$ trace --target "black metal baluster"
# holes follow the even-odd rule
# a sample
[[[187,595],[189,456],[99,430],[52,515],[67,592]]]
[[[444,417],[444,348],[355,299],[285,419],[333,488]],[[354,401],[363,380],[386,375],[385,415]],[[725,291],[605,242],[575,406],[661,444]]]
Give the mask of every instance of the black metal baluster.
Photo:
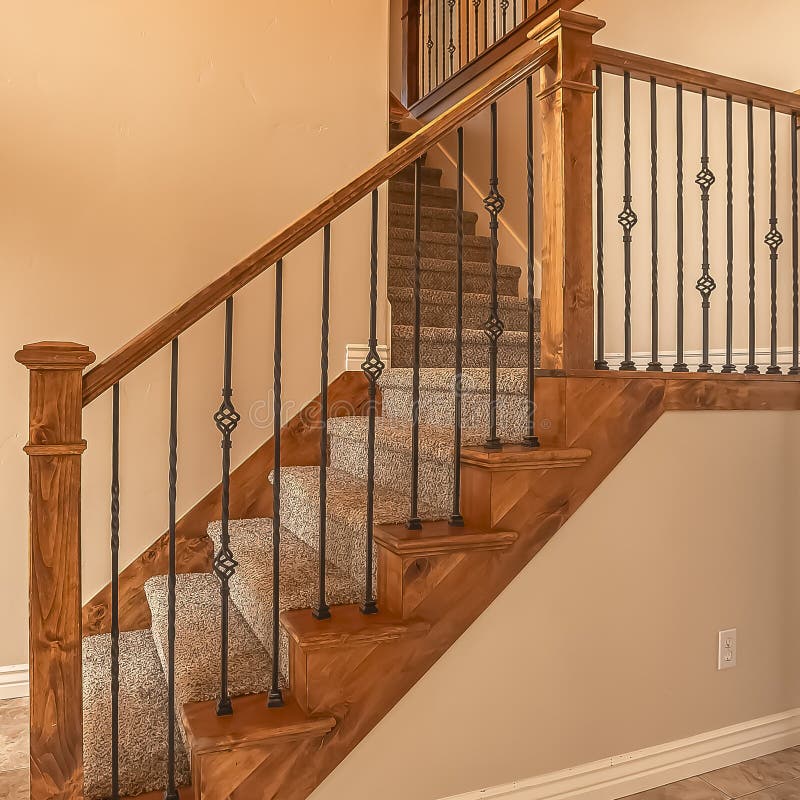
[[[464,242],[463,223],[464,201],[464,144],[463,127],[457,130],[457,199],[456,298],[455,353],[454,443],[454,458],[453,462],[454,482],[452,514],[449,521],[451,526],[463,527],[464,521],[460,509],[461,484],[460,465],[462,438],[463,348],[463,246]]]
[[[632,259],[632,230],[639,220],[632,206],[630,107],[630,73],[624,72],[624,102],[623,106],[624,140],[623,144],[624,152],[624,185],[623,210],[618,216],[618,221],[623,230],[624,266],[624,359],[620,366],[620,370],[629,371],[637,370],[632,358],[631,323],[631,281]]]
[[[319,515],[319,591],[318,602],[312,613],[314,617],[320,620],[330,619],[331,615],[326,599],[326,555],[327,533],[327,478],[328,444],[327,426],[328,410],[329,337],[330,273],[331,231],[329,223],[323,230],[322,306],[321,315],[321,368],[320,391],[320,446],[319,491],[320,504]]]
[[[475,56],[479,55],[479,11],[481,4],[481,0],[473,0],[474,14],[474,30]]]
[[[715,181],[715,177],[709,166],[708,143],[708,105],[707,90],[703,88],[701,98],[702,136],[701,169],[694,180],[701,190],[701,212],[702,256],[701,275],[696,284],[696,288],[701,295],[702,303],[702,360],[698,372],[707,373],[712,371],[709,354],[709,323],[711,294],[716,289],[716,284],[710,273],[709,230],[709,211],[710,189]]]
[[[744,370],[745,374],[758,374],[760,370],[756,362],[756,276],[755,221],[755,184],[753,103],[750,99],[747,104],[748,156],[748,208],[749,214],[748,227],[749,249],[749,340],[748,344],[749,354],[749,363]]]
[[[492,28],[493,43],[496,43],[497,39],[497,16],[498,18],[497,0],[493,0]]]
[[[112,800],[118,800],[119,796],[119,542],[119,498],[120,494],[119,473],[119,383],[115,383],[112,392],[112,462],[110,539],[111,553],[111,737]]]
[[[489,45],[488,35],[488,12],[489,0],[485,0],[484,5],[484,26],[483,24],[484,32],[484,50],[488,49]]]
[[[505,206],[505,199],[499,191],[498,162],[498,122],[497,103],[492,103],[490,110],[491,127],[490,190],[483,202],[490,218],[489,225],[491,244],[491,287],[489,316],[483,328],[489,341],[489,429],[485,447],[492,450],[500,449],[502,445],[497,434],[497,377],[498,343],[504,329],[498,310],[498,239],[499,215]]]
[[[500,0],[500,4],[502,15],[502,35],[505,36],[507,32],[507,12],[509,5],[509,0]]]
[[[470,0],[463,0],[467,3],[466,12],[459,14],[460,26],[462,19],[465,26],[465,34],[462,41],[460,37],[459,53],[460,55],[459,66],[462,66],[461,57],[461,42],[465,42],[465,57],[464,64],[468,64],[470,61],[470,15],[469,4]],[[459,0],[459,9],[461,9],[461,0]]]
[[[433,0],[428,0],[428,36],[426,44],[428,55],[428,91],[431,91],[433,84],[433,53],[434,41],[432,37],[432,19],[433,15],[430,5]]]
[[[657,104],[657,86],[655,77],[651,77],[650,82],[651,161],[651,358],[646,371],[663,371],[659,356],[659,330],[658,265],[658,157],[657,153],[658,135]]]
[[[276,264],[274,339],[274,385],[273,433],[274,449],[272,537],[273,541],[272,566],[272,651],[271,686],[268,696],[268,707],[273,708],[284,706],[283,694],[279,684],[280,639],[280,527],[281,523],[280,502],[281,450],[282,382],[282,324],[283,302],[283,260],[279,259]]]
[[[230,452],[232,444],[232,435],[240,419],[232,403],[232,346],[233,324],[233,297],[226,299],[225,310],[224,358],[222,402],[214,417],[215,424],[222,437],[221,526],[220,547],[214,558],[213,570],[220,582],[221,616],[221,644],[220,695],[217,707],[217,715],[221,716],[233,714],[233,710],[228,688],[229,650],[229,582],[238,565],[231,551],[229,530],[230,482]]]
[[[672,371],[678,373],[684,373],[689,371],[684,356],[684,203],[683,152],[684,144],[683,121],[683,88],[681,84],[676,85],[676,138],[677,142],[676,155],[676,180],[677,192],[676,215],[677,296],[676,315],[676,345],[677,349],[676,358]]]
[[[794,111],[791,116],[791,138],[792,202],[792,279],[793,289],[792,312],[792,365],[789,371],[790,375],[800,375],[800,315],[799,311],[800,301],[800,228],[799,219],[800,213],[798,201],[798,114]]]
[[[424,54],[427,47],[427,41],[425,35],[425,12],[426,0],[420,0],[420,8],[419,13],[420,17],[419,32],[419,50],[420,72],[421,77],[420,82],[420,93],[424,93],[425,89],[425,58]],[[430,72],[428,69],[428,91],[430,91]]]
[[[527,382],[527,430],[522,442],[527,446],[533,448],[538,447],[540,443],[535,433],[535,305],[534,294],[535,266],[534,257],[535,235],[534,174],[534,122],[533,77],[529,76],[526,81],[526,137],[527,205],[527,306],[528,342],[527,365],[528,369]]]
[[[418,513],[419,453],[420,381],[420,339],[421,317],[421,243],[422,169],[422,160],[418,159],[415,163],[414,194],[414,279],[413,295],[414,303],[414,321],[412,371],[412,422],[410,514],[406,525],[409,530],[422,530],[422,523]]]
[[[449,14],[449,21],[450,35],[448,47],[450,66],[450,75],[454,74],[454,57],[456,50],[454,39],[454,8],[457,0],[448,0]]]
[[[601,65],[596,65],[595,77],[597,89],[595,104],[596,148],[596,225],[597,247],[597,328],[596,334],[597,344],[597,357],[595,361],[595,370],[608,370],[609,366],[605,356],[604,333],[604,186],[603,163],[603,73]]]
[[[370,267],[370,315],[369,348],[367,357],[361,366],[369,381],[368,461],[367,468],[366,546],[365,575],[365,595],[361,610],[365,614],[375,614],[378,610],[374,594],[373,581],[373,539],[375,453],[376,395],[377,383],[385,367],[378,353],[377,326],[378,262],[378,219],[379,203],[378,190],[373,190],[372,197]]]
[[[167,734],[168,742],[167,785],[165,792],[165,800],[178,800],[175,772],[176,764],[175,676],[176,601],[176,511],[177,489],[177,426],[178,384],[178,339],[174,338],[171,344],[170,404],[168,502],[169,506],[168,547],[168,643],[167,676],[168,697],[167,706],[168,730]]]
[[[461,69],[464,63],[465,54],[463,44],[466,38],[468,48],[469,26],[468,14],[465,16],[463,9],[463,4],[464,0],[458,0],[458,68]],[[466,28],[462,32],[462,26],[466,21]]]
[[[727,164],[727,217],[726,221],[727,239],[726,245],[727,255],[727,271],[726,292],[727,296],[726,313],[726,362],[720,371],[727,374],[736,372],[736,368],[733,362],[733,299],[734,240],[733,145],[733,99],[729,94],[726,98],[726,142]]]
[[[770,251],[770,364],[766,371],[767,374],[781,374],[782,370],[778,363],[777,326],[777,274],[779,249],[783,242],[783,237],[777,226],[777,166],[776,143],[776,111],[774,105],[770,109],[770,228],[764,239]]]
[[[440,83],[439,74],[439,7],[442,0],[434,0],[435,7],[434,22],[434,39],[436,52],[434,57],[435,67],[435,84],[437,87]]]

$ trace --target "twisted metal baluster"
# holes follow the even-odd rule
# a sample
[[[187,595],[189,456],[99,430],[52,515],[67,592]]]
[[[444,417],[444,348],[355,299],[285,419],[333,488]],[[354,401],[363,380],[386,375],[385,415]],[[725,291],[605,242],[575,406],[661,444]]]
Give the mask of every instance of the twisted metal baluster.
[[[422,530],[422,522],[418,513],[419,455],[420,381],[420,338],[421,316],[421,257],[422,253],[421,236],[422,174],[422,158],[415,161],[414,186],[414,282],[413,289],[414,311],[412,372],[412,420],[410,512],[406,527],[411,530]]]
[[[463,527],[464,521],[460,509],[461,486],[460,463],[462,444],[463,344],[463,249],[464,239],[463,224],[464,202],[464,144],[463,127],[457,130],[457,180],[456,285],[455,365],[454,433],[454,454],[453,459],[454,483],[452,513],[449,520],[450,526]]]
[[[632,230],[639,220],[632,206],[631,148],[630,113],[630,73],[624,72],[623,130],[624,166],[624,186],[623,209],[618,216],[618,221],[623,231],[624,263],[624,359],[620,366],[620,370],[627,371],[636,371],[636,366],[632,359],[631,322],[631,308]]]
[[[280,498],[281,463],[282,372],[282,324],[283,302],[283,260],[279,259],[276,264],[274,339],[274,388],[273,433],[274,451],[272,541],[273,545],[272,560],[272,650],[271,683],[267,704],[270,709],[284,706],[283,695],[279,684],[280,622],[280,529],[281,521]]]
[[[375,614],[378,610],[374,594],[373,584],[374,496],[376,405],[376,395],[377,383],[385,367],[378,353],[377,326],[378,260],[378,193],[377,189],[372,192],[371,238],[370,257],[370,315],[369,348],[367,357],[361,366],[369,382],[369,401],[367,487],[366,528],[365,595],[361,610],[365,614]]]
[[[715,177],[709,166],[708,143],[708,104],[707,89],[702,89],[702,113],[702,144],[701,169],[695,178],[695,182],[701,190],[701,212],[702,256],[701,275],[696,284],[696,288],[701,295],[702,303],[702,362],[697,371],[704,373],[712,372],[712,368],[709,362],[709,330],[710,300],[712,292],[716,289],[716,284],[710,273],[709,228],[709,211],[710,189],[715,182]]]
[[[776,144],[776,113],[775,106],[770,106],[770,228],[764,239],[770,251],[770,359],[770,364],[766,371],[767,374],[781,374],[782,370],[778,363],[777,340],[777,274],[779,249],[783,242],[783,237],[777,226],[777,167]]]
[[[596,332],[597,348],[597,357],[595,361],[595,370],[609,370],[609,365],[605,357],[604,334],[604,187],[603,160],[603,74],[602,67],[598,64],[595,71],[595,77],[597,86],[595,106],[596,148],[596,226],[597,248],[597,328]]]
[[[749,307],[748,334],[749,362],[744,371],[745,374],[757,374],[761,371],[756,363],[756,320],[755,316],[756,292],[756,261],[755,228],[756,224],[755,213],[755,182],[753,101],[749,100],[747,104],[748,158],[748,214],[749,264]]]
[[[450,75],[454,74],[454,56],[456,51],[456,47],[454,43],[454,39],[453,35],[454,31],[454,9],[456,4],[456,0],[448,0],[449,14],[449,25],[450,35],[448,49],[450,64]]]
[[[168,742],[167,785],[164,796],[166,800],[179,800],[176,785],[176,762],[175,673],[176,603],[176,510],[177,488],[177,415],[178,389],[178,337],[172,339],[171,349],[170,402],[168,502],[169,506],[168,547],[168,640],[167,676],[168,698],[167,702],[168,730],[167,734]]]
[[[115,383],[112,392],[112,470],[111,493],[111,535],[110,539],[111,551],[111,730],[112,800],[118,800],[119,796],[119,542],[119,498],[120,494],[119,473],[119,383]]]
[[[489,431],[485,446],[489,450],[501,449],[501,443],[497,433],[497,377],[498,343],[504,329],[498,310],[498,239],[499,215],[505,206],[505,199],[499,191],[498,164],[498,125],[497,104],[493,102],[490,108],[491,130],[491,142],[490,191],[483,201],[490,218],[489,224],[491,243],[491,288],[489,316],[483,327],[489,341]]]
[[[798,308],[800,304],[800,227],[798,219],[800,215],[798,200],[798,114],[794,111],[791,116],[791,139],[792,201],[792,283],[793,287],[792,316],[792,365],[789,371],[790,375],[800,375],[800,314]]]
[[[320,446],[319,491],[320,504],[319,515],[319,592],[317,605],[312,611],[313,616],[320,620],[331,619],[331,614],[326,597],[327,498],[328,424],[329,329],[330,275],[331,228],[329,224],[323,230],[322,308],[321,335],[320,421]]]
[[[676,204],[677,278],[676,333],[677,348],[676,359],[672,371],[678,373],[685,373],[689,371],[684,358],[684,204],[683,151],[684,145],[683,122],[683,88],[681,84],[676,85],[676,174],[677,200]]]
[[[736,372],[736,368],[733,362],[733,310],[734,231],[733,152],[733,100],[730,94],[726,96],[726,157],[727,165],[727,206],[726,229],[727,233],[726,248],[727,253],[726,308],[726,362],[722,368],[722,373],[728,374]]]
[[[540,443],[535,433],[535,342],[534,257],[535,235],[534,178],[534,117],[533,94],[533,79],[530,75],[526,80],[526,157],[527,179],[527,304],[528,342],[527,365],[528,369],[527,382],[527,430],[522,442],[525,446],[533,448],[538,447]]]
[[[648,365],[646,371],[662,372],[663,369],[659,359],[659,341],[658,334],[659,312],[658,287],[658,157],[657,153],[658,135],[657,104],[657,86],[655,77],[651,77],[650,82],[651,159],[651,360]]]
[[[217,707],[217,716],[232,715],[233,710],[228,688],[229,650],[229,582],[238,564],[233,556],[230,546],[229,525],[230,485],[230,452],[232,444],[232,435],[238,424],[240,417],[232,404],[232,343],[233,321],[233,297],[226,299],[225,310],[224,373],[222,396],[222,403],[214,416],[215,425],[222,435],[221,528],[220,547],[213,560],[213,570],[220,582],[221,612],[221,649],[220,696]]]

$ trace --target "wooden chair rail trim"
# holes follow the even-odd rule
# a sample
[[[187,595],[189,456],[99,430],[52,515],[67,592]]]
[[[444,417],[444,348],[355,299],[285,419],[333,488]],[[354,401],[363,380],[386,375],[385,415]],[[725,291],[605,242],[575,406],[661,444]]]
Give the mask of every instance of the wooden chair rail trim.
[[[504,36],[436,87],[410,105],[411,115],[418,118],[445,102],[456,92],[504,58],[526,43],[531,29],[559,9],[573,10],[582,0],[552,0],[548,4],[532,14]]]
[[[599,45],[593,45],[593,55],[595,62],[601,65],[605,71],[618,75],[629,72],[633,78],[649,81],[653,76],[659,85],[672,87],[680,83],[685,90],[699,93],[705,88],[710,96],[725,99],[729,94],[735,102],[744,103],[751,99],[756,107],[765,108],[775,107],[777,111],[785,113],[800,112],[800,98],[798,94],[670,62],[660,60]]]
[[[534,72],[551,63],[557,55],[558,44],[553,40],[530,53],[411,136],[370,168],[294,222],[245,259],[165,315],[87,373],[83,382],[83,402],[86,406],[188,328],[280,259],[396,174],[412,164],[441,140],[498,99]]]

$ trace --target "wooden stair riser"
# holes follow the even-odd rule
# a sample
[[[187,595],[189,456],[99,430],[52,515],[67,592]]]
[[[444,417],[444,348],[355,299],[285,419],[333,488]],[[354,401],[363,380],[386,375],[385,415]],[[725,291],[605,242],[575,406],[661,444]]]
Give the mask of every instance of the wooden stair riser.
[[[318,621],[306,611],[285,612],[280,619],[290,641],[290,684],[293,696],[307,714],[332,714],[338,721],[346,717],[349,701],[343,690],[349,675],[378,648],[390,648],[402,640],[424,636],[430,628],[430,624],[417,620],[405,621],[381,608],[377,615],[364,615],[358,606],[333,606],[330,620]]]

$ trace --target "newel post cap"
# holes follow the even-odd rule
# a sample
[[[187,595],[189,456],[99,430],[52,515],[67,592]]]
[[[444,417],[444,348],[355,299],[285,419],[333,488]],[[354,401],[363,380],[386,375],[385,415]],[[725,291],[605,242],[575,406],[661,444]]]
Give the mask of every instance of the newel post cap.
[[[24,345],[15,355],[15,360],[25,366],[30,370],[81,370],[95,361],[96,357],[94,353],[89,350],[88,346],[72,342],[44,341]]]
[[[605,21],[595,16],[563,9],[559,9],[534,27],[528,34],[528,39],[533,39],[543,44],[555,37],[563,30],[568,30],[580,33],[592,35],[606,26]]]

